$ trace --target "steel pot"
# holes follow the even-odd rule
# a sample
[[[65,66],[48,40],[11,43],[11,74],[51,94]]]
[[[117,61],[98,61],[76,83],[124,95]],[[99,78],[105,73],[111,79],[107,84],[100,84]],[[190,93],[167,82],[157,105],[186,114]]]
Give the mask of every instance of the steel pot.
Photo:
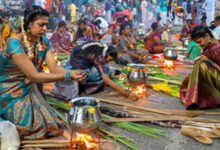
[[[99,100],[96,99],[91,97],[80,97],[71,100],[71,104],[72,108],[71,108],[69,113],[68,118],[69,123],[74,130],[86,132],[93,130],[97,128],[101,120],[101,113],[99,109]]]
[[[129,64],[128,67],[128,72],[127,76],[129,84],[133,85],[137,85],[146,84],[147,76],[149,76],[145,73],[146,67],[146,65],[142,64]]]
[[[178,54],[176,50],[177,49],[166,49],[164,53],[164,57],[167,59],[174,60],[176,60],[178,56]]]
[[[183,41],[184,45],[185,46],[187,47],[188,45],[188,38],[183,38],[184,42]]]

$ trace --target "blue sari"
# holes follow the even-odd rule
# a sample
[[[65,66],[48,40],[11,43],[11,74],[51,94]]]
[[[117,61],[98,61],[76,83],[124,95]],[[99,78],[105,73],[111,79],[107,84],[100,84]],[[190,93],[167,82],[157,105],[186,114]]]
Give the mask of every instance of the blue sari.
[[[15,124],[19,133],[21,138],[28,139],[42,139],[47,137],[61,135],[62,133],[62,129],[59,129],[64,125],[57,117],[55,113],[46,102],[40,91],[36,83],[33,82],[22,72],[20,70],[12,60],[12,55],[19,53],[27,53],[26,49],[22,42],[17,39],[13,38],[9,40],[6,50],[5,48],[0,54],[0,120],[8,120]],[[51,47],[47,38],[43,37],[42,36],[41,41],[44,50],[37,52],[39,53],[35,55],[36,61],[33,57],[32,63],[33,62],[38,71],[42,71],[42,64],[45,59],[46,55],[48,51]]]

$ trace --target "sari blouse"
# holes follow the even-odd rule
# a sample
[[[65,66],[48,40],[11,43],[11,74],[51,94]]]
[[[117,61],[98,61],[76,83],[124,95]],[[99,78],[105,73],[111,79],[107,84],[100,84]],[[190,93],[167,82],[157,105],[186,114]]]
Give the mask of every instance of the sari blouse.
[[[155,46],[157,46],[157,44],[154,40],[155,37],[158,37],[161,41],[161,37],[162,38],[160,33],[159,32],[157,33],[152,31],[148,37],[148,38],[145,44],[145,49],[149,51],[151,53],[155,53]]]
[[[133,48],[134,48],[134,46],[135,42],[132,42],[132,37],[130,36],[126,37],[122,35],[122,37],[121,35],[118,42],[118,46],[121,52],[124,53],[125,50],[129,50]]]
[[[203,51],[205,52],[203,52],[205,56],[212,60],[217,64],[220,66],[220,44],[218,43],[214,43],[210,45]]]

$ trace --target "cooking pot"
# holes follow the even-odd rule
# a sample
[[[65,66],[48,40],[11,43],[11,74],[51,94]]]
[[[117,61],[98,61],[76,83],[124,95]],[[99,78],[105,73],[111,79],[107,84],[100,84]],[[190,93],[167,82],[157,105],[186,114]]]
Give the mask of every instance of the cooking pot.
[[[166,49],[164,52],[164,56],[166,59],[175,60],[177,59],[178,55],[177,51],[175,50],[177,49]]]
[[[129,84],[133,85],[137,85],[146,84],[147,76],[149,76],[145,73],[146,69],[146,65],[142,64],[128,64],[128,72],[127,76]]]
[[[187,47],[188,45],[188,38],[183,38],[184,43],[183,41],[184,45],[185,46]]]
[[[69,123],[74,130],[86,132],[93,130],[97,128],[101,120],[101,113],[99,109],[99,100],[96,99],[91,97],[81,97],[73,99],[70,101],[72,109],[71,107],[68,117],[68,119]]]

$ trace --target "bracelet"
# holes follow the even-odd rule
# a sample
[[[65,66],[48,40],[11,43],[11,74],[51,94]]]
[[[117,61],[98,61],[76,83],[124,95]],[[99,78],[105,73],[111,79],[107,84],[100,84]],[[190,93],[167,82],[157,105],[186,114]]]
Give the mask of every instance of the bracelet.
[[[215,62],[209,59],[208,62],[210,62],[213,66],[215,63]]]
[[[69,72],[66,72],[65,79],[67,81],[71,81],[72,80],[70,76],[71,75],[71,71],[67,71]]]

